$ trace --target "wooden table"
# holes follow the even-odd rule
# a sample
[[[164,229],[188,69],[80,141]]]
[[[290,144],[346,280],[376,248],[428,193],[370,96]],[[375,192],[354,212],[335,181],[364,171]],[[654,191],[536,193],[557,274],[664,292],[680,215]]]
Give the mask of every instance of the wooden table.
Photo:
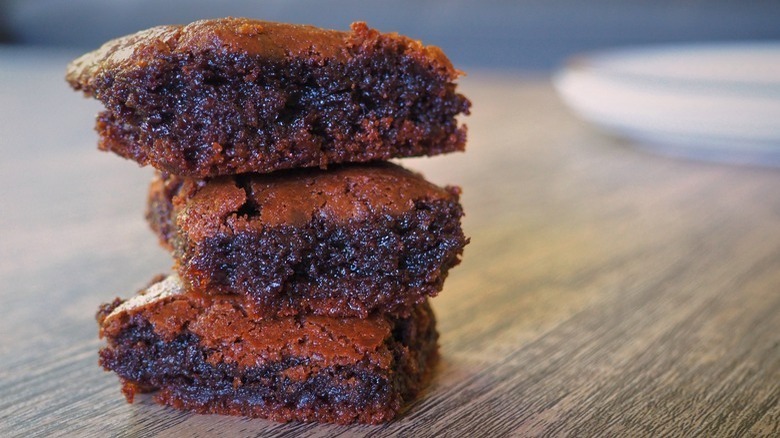
[[[97,150],[92,118],[100,106],[69,91],[62,78],[68,54],[2,49],[0,53],[0,241],[0,436],[213,436],[335,436],[339,435],[474,436],[681,436],[780,436],[780,171],[677,160],[651,155],[605,136],[574,118],[560,103],[546,78],[473,71],[461,87],[474,101],[468,153],[405,162],[438,183],[456,183],[464,186],[465,228],[471,239],[462,265],[452,271],[444,291],[433,302],[440,323],[442,362],[429,389],[400,419],[382,427],[276,424],[262,420],[186,414],[154,405],[147,396],[131,406],[122,399],[116,377],[96,366],[99,343],[93,316],[99,303],[130,294],[172,263],[141,219],[151,171]]]

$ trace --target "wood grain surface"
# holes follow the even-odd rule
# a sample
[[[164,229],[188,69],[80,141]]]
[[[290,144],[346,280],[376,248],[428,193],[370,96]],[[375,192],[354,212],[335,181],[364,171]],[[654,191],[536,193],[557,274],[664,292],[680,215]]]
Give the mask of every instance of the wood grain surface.
[[[117,378],[97,367],[98,338],[93,315],[99,303],[132,294],[155,274],[169,270],[171,261],[142,221],[145,194],[152,171],[96,150],[92,123],[99,106],[69,91],[61,76],[69,54],[0,49],[0,317],[0,436],[632,436],[780,436],[780,171],[678,160],[651,155],[593,130],[570,115],[560,103],[546,78],[475,70],[461,84],[474,103],[467,154],[404,161],[436,182],[462,185],[466,230],[472,239],[461,266],[453,270],[441,295],[432,301],[439,320],[442,360],[432,385],[398,420],[383,426],[334,426],[194,415],[154,405],[148,396],[129,406],[120,394]]]

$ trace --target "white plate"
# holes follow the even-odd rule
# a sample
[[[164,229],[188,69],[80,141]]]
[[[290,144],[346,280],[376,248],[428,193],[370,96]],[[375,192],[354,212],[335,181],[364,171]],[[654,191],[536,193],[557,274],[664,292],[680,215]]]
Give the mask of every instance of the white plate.
[[[617,134],[664,153],[725,161],[780,165],[780,42],[672,46],[613,51],[574,59],[554,77],[555,86],[567,104],[583,118]]]

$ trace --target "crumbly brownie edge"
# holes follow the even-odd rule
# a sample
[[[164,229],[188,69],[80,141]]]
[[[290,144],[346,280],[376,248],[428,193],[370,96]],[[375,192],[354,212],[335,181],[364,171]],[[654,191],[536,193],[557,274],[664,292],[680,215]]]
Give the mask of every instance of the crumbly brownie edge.
[[[170,201],[181,186],[181,180],[175,179],[167,179],[158,173],[151,182],[148,194],[148,199],[145,216],[150,226],[155,234],[158,238],[160,245],[169,251],[173,251],[171,244],[173,240],[175,232],[175,226],[173,222],[173,206]]]

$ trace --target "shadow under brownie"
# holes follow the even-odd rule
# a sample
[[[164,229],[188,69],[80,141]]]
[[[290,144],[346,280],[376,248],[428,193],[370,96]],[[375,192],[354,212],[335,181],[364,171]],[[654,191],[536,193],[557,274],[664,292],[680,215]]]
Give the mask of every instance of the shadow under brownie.
[[[373,312],[382,312],[397,316],[407,316],[413,307],[441,290],[449,269],[458,264],[467,239],[461,229],[462,208],[459,202],[459,189],[455,187],[439,188],[420,176],[391,163],[334,166],[326,171],[315,169],[284,171],[266,175],[250,174],[202,180],[160,175],[151,185],[147,218],[164,245],[174,250],[176,268],[187,287],[202,293],[233,293],[249,296],[260,312],[279,315],[310,313],[332,316],[364,317]]]
[[[373,315],[365,319],[349,318],[341,319],[313,315],[273,318],[255,314],[242,296],[206,295],[186,291],[175,274],[154,284],[131,299],[103,305],[97,315],[101,337],[108,341],[99,353],[101,366],[119,375],[123,383],[123,392],[130,403],[137,392],[157,391],[155,401],[173,407],[197,412],[267,418],[278,421],[304,421],[381,423],[392,418],[426,385],[438,356],[435,318],[427,301],[415,307],[408,318],[398,319],[383,315]]]

